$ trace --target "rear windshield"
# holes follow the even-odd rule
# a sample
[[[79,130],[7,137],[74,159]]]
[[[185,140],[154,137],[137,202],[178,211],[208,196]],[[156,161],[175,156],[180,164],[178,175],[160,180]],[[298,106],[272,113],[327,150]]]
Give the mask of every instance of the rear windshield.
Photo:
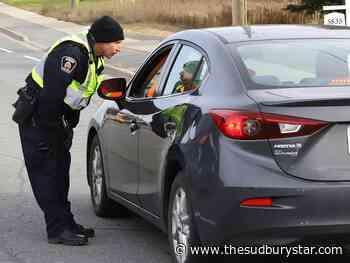
[[[250,85],[247,86],[251,89],[262,88],[281,87],[285,88],[290,87],[309,87],[332,86],[350,86],[350,77],[349,73],[350,63],[350,39],[308,39],[304,40],[272,41],[259,41],[230,46],[233,53],[240,58],[241,72]]]

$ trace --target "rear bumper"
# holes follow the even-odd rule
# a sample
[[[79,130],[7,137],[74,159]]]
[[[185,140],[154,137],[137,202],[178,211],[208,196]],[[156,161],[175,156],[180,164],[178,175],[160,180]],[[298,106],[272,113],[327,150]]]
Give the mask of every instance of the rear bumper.
[[[259,187],[223,187],[215,193],[207,193],[207,197],[196,203],[201,203],[194,212],[201,239],[221,242],[226,241],[237,241],[238,243],[275,244],[289,243],[302,240],[319,240],[323,236],[329,240],[331,235],[338,239],[343,236],[346,240],[350,234],[350,183],[318,183],[304,182],[294,179],[298,186],[276,188],[263,186]],[[273,201],[273,207],[243,207],[239,205],[242,200],[260,197],[271,197]]]
[[[190,199],[194,221],[201,241],[219,244],[228,242],[239,244],[267,244],[276,245],[290,244],[301,241],[330,240],[347,240],[350,235],[350,182],[316,182],[306,180],[286,174],[277,164],[272,155],[271,146],[267,140],[243,141],[233,140],[223,136],[220,132],[213,131],[207,140],[201,140],[202,144],[189,145],[188,149],[183,146],[186,158],[186,168],[185,172],[188,176],[188,183],[191,190]],[[240,202],[246,199],[267,197],[273,198],[273,207],[241,207]]]
[[[191,200],[194,218],[201,240],[215,243],[234,242],[241,244],[287,244],[304,240],[320,240],[323,236],[327,239],[347,239],[350,234],[350,182],[316,182],[308,181],[285,174],[271,157],[271,152],[269,147],[263,145],[259,148],[255,146],[255,152],[248,152],[235,142],[230,142],[226,139],[222,139],[220,150],[216,155],[203,155],[206,159],[201,160],[196,166],[189,165],[188,173],[190,177]],[[273,200],[273,207],[240,207],[240,201],[251,198],[263,198],[270,196]]]
[[[338,240],[350,238],[350,189],[350,185],[335,185],[329,186],[313,184],[308,187],[275,189],[271,188],[223,188],[217,194],[214,202],[207,202],[207,208],[202,209],[194,212],[199,232],[202,240],[212,241],[216,241],[220,243],[228,241],[240,244],[255,244],[259,245],[270,244],[285,244],[302,241],[318,240],[325,239],[329,240],[333,238]],[[239,205],[240,201],[249,198],[255,198],[258,197],[273,197],[273,207],[242,207]]]

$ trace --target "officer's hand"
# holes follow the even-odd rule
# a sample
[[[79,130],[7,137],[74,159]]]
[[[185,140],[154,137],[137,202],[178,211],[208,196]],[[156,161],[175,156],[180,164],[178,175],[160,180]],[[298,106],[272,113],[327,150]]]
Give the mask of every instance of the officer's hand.
[[[74,128],[78,125],[80,118],[80,111],[76,110],[68,110],[70,111],[66,111],[64,117],[67,122],[69,126],[69,127]]]
[[[67,127],[65,127],[64,130],[64,145],[67,150],[69,150],[70,149],[72,145],[73,135],[73,128]]]

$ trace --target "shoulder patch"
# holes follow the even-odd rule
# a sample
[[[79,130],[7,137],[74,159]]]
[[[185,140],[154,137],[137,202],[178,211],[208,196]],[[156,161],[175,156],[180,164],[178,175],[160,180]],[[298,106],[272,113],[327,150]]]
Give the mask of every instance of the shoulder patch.
[[[68,56],[63,56],[61,60],[61,70],[66,73],[71,74],[76,67],[77,66],[77,62],[76,59],[73,58]]]

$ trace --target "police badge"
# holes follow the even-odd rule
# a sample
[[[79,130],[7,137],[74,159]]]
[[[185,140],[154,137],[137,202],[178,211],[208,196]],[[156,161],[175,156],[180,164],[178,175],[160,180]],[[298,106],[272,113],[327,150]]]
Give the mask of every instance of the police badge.
[[[61,60],[61,70],[66,73],[71,74],[76,67],[77,66],[77,62],[76,59],[73,58],[68,56],[63,56]]]

